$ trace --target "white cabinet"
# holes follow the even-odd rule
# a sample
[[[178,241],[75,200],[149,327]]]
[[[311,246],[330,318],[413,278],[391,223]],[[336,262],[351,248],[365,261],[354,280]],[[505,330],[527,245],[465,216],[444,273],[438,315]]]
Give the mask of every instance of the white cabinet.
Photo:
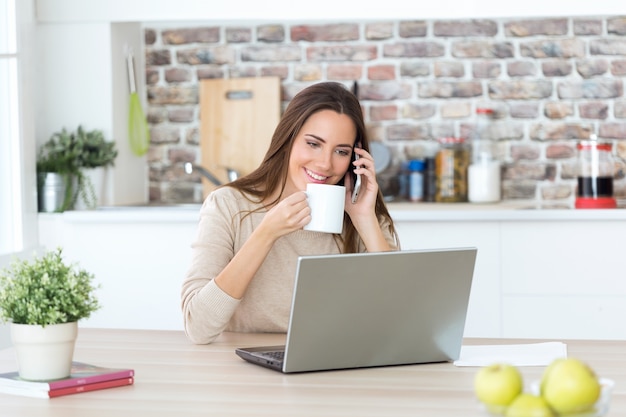
[[[105,220],[93,221],[80,221],[65,215],[40,215],[40,230],[41,244],[49,248],[61,245],[65,257],[93,273],[101,286],[98,295],[103,307],[88,319],[81,322],[81,326],[94,327],[161,329],[183,329],[180,303],[181,284],[191,260],[190,245],[195,236],[196,225],[194,221],[172,221],[146,216],[129,221],[105,219],[109,213],[100,213]]]
[[[427,221],[421,222],[411,221],[409,222],[397,222],[396,227],[399,233],[402,249],[422,249],[460,247],[474,247],[478,248],[465,331],[466,337],[492,337],[500,334],[501,330],[500,310],[501,312],[499,224],[495,222],[435,222]],[[414,272],[419,276],[419,271]]]
[[[622,238],[626,233],[626,221],[565,221],[560,222],[517,222],[502,225],[502,316],[504,337],[531,337],[617,339],[626,339],[626,328],[621,319],[626,316],[626,282]]]
[[[626,269],[623,263],[624,250],[621,241],[626,232],[626,223],[622,210],[608,211],[596,210],[583,213],[575,210],[529,211],[518,210],[507,214],[493,213],[492,220],[484,221],[485,213],[470,212],[446,218],[443,214],[423,213],[396,223],[403,248],[474,246],[478,248],[478,253],[465,332],[467,337],[483,337],[585,339],[626,339],[626,327],[622,323],[622,317],[626,316]]]
[[[626,327],[620,322],[626,314],[626,283],[622,254],[621,236],[626,235],[626,211],[522,210],[457,205],[425,209],[420,205],[392,205],[390,209],[396,223],[403,249],[428,249],[472,246],[478,250],[465,333],[469,337],[490,337],[572,339],[626,339]],[[83,324],[93,327],[164,329],[182,329],[180,302],[180,286],[190,261],[190,245],[196,234],[198,210],[144,209],[40,214],[40,244],[50,249],[61,244],[67,257],[93,273],[102,285],[99,296],[104,307]]]

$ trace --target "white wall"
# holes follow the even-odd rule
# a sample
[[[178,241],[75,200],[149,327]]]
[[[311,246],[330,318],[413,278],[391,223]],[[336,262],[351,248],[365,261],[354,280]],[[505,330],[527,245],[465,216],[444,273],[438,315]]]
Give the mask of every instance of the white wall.
[[[192,20],[269,20],[273,21],[294,19],[327,20],[349,19],[354,20],[412,19],[494,17],[512,17],[610,15],[626,14],[626,3],[622,0],[571,1],[567,2],[560,1],[528,0],[517,2],[497,0],[440,0],[426,4],[401,0],[393,0],[355,3],[347,1],[319,0],[304,7],[294,7],[292,0],[267,0],[261,2],[257,0],[224,1],[188,0],[132,0],[37,0],[38,14],[39,21],[64,21],[69,22],[92,21],[153,21]]]
[[[4,255],[0,256],[0,271],[10,266],[14,259],[18,258],[23,259],[38,254],[42,253],[42,247],[38,247],[35,249],[31,249],[9,255]],[[11,345],[9,325],[4,323],[0,322],[0,349],[8,347]]]
[[[492,0],[440,0],[425,7],[402,0],[390,0],[373,4],[319,0],[313,7],[297,8],[289,0],[270,0],[263,2],[244,0],[238,2],[195,0],[28,0],[35,3],[38,23],[38,47],[39,61],[36,66],[37,143],[41,144],[62,127],[75,128],[79,123],[90,129],[102,129],[106,137],[117,141],[120,153],[114,169],[109,171],[103,205],[144,203],[148,200],[147,169],[144,157],[138,158],[131,154],[126,140],[127,82],[122,47],[127,44],[134,45],[137,68],[143,68],[142,33],[142,22],[167,21],[195,21],[210,22],[282,20],[353,20],[413,19],[524,16],[626,15],[626,2],[619,0],[598,0],[594,2],[569,2],[566,9],[561,2],[546,2],[542,0],[530,0],[515,3]],[[145,87],[143,71],[137,71],[139,89]],[[32,190],[35,178],[33,173],[25,177]],[[140,97],[145,97],[144,91],[139,90]]]
[[[0,349],[3,349],[8,347],[11,346],[10,332],[8,324],[0,324]]]
[[[136,157],[128,146],[127,133],[128,96],[129,92],[124,50],[132,47],[137,58],[137,69],[143,66],[142,37],[140,24],[81,23],[63,24],[39,24],[37,46],[40,70],[37,75],[37,143],[41,146],[53,133],[65,128],[73,131],[80,125],[89,130],[102,130],[106,139],[117,142],[118,155],[113,168],[108,169],[105,184],[105,191],[101,205],[145,203],[148,195],[145,157]],[[138,71],[138,86],[143,90],[143,71]]]

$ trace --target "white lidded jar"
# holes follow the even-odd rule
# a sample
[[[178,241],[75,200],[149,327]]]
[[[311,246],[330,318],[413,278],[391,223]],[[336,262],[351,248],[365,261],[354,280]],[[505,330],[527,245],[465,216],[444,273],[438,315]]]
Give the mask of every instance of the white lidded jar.
[[[487,203],[500,201],[501,197],[501,165],[499,161],[496,157],[495,141],[486,133],[493,116],[493,109],[479,108],[476,111],[477,117],[476,134],[473,139],[472,144],[472,162],[468,169],[468,201],[476,203]]]

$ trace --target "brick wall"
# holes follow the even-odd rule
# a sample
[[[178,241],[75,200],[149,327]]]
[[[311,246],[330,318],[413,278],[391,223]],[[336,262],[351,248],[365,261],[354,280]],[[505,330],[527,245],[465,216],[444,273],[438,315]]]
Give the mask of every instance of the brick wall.
[[[202,195],[199,179],[184,174],[183,161],[199,161],[198,79],[278,75],[282,80],[284,105],[303,87],[321,81],[359,82],[359,92],[371,138],[385,143],[393,152],[393,166],[380,175],[384,192],[393,193],[395,172],[401,161],[433,152],[439,136],[472,136],[476,107],[487,106],[496,110],[496,118],[486,134],[499,142],[502,153],[503,198],[572,207],[575,194],[576,141],[594,135],[615,141],[616,156],[626,158],[626,99],[623,92],[626,75],[626,18],[580,18],[512,19],[357,22],[342,22],[326,24],[273,23],[220,26],[196,24],[192,26],[165,24],[145,27],[147,95],[152,144],[149,154],[150,200],[169,202],[201,202]],[[616,196],[626,197],[625,163],[616,157]]]

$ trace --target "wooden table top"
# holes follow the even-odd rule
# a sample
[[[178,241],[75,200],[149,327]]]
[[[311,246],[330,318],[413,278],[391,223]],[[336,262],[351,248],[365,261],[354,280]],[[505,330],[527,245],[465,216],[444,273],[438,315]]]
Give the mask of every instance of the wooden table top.
[[[80,328],[74,359],[102,366],[136,369],[135,385],[48,399],[40,399],[0,394],[0,416],[5,417],[44,417],[173,416],[329,416],[394,416],[463,417],[484,415],[473,393],[473,380],[478,367],[457,367],[450,363],[400,366],[293,374],[286,375],[247,363],[235,355],[234,347],[283,344],[285,336],[277,334],[247,334],[225,333],[212,345],[192,345],[180,331],[89,329]],[[568,347],[568,355],[577,357],[587,362],[603,377],[612,379],[616,382],[609,416],[626,416],[626,341],[564,341]],[[0,373],[17,369],[13,348],[0,350]],[[539,378],[545,367],[521,367],[526,384]],[[528,341],[497,339],[467,339],[464,344],[490,344],[532,342]]]

